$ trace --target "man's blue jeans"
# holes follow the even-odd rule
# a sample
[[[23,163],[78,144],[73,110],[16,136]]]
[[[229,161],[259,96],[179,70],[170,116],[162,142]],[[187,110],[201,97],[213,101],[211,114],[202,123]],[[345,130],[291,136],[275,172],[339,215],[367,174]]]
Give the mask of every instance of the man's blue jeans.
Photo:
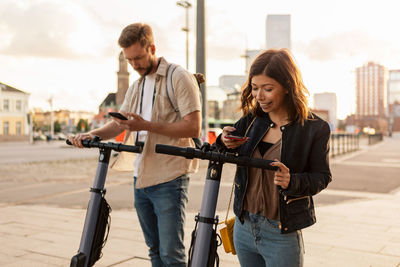
[[[185,174],[169,182],[145,188],[136,189],[136,177],[134,177],[134,203],[147,246],[149,247],[149,255],[153,267],[172,266],[177,266],[182,267],[186,266],[186,261],[184,241],[185,206],[188,200],[187,196],[189,177]]]
[[[262,215],[247,213],[244,218],[244,222],[243,226],[237,217],[236,218],[234,228],[234,243],[241,267],[259,267],[263,266],[272,267],[299,267],[303,266],[303,262],[304,246],[301,231],[298,231],[286,234],[280,234],[279,222],[274,220],[270,220],[262,216]]]

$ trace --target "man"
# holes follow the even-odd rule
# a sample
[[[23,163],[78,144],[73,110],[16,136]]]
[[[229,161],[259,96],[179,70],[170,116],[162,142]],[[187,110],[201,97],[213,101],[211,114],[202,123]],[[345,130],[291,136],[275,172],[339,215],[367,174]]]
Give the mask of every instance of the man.
[[[192,74],[180,67],[175,70],[172,76],[172,81],[179,111],[175,111],[167,95],[166,86],[168,63],[164,58],[155,56],[156,49],[151,26],[140,23],[135,23],[124,28],[118,41],[128,62],[141,77],[128,89],[120,111],[128,120],[120,120],[115,118],[104,126],[84,134],[79,134],[69,139],[76,147],[82,147],[81,140],[90,139],[96,135],[103,139],[111,139],[127,129],[126,140],[133,131],[135,140],[144,142],[143,154],[137,154],[134,164],[134,203],[146,243],[149,248],[149,255],[153,266],[186,266],[185,248],[183,243],[184,239],[185,208],[187,201],[188,179],[188,173],[195,172],[198,167],[197,161],[188,160],[177,157],[155,153],[155,145],[159,143],[183,147],[194,146],[192,138],[200,136],[201,124],[201,118],[199,92],[196,81]]]

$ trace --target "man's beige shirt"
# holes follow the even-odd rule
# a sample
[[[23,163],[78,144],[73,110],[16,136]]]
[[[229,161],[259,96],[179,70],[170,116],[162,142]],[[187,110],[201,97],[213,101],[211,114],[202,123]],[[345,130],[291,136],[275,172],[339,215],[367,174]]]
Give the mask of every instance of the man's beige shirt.
[[[148,132],[142,154],[142,159],[139,165],[136,188],[143,188],[167,182],[172,180],[184,174],[196,172],[198,168],[198,160],[190,160],[180,157],[156,153],[155,148],[156,144],[163,144],[184,147],[194,147],[194,141],[190,138],[175,138],[159,134]],[[167,96],[166,83],[166,76],[169,63],[162,57],[156,73],[156,89],[153,109],[151,119],[152,122],[167,122],[171,123],[176,122],[186,115],[195,111],[201,111],[201,106],[197,82],[192,74],[181,67],[176,68],[172,76],[172,81],[176,99],[179,108],[179,112],[175,112]],[[143,77],[133,83],[128,89],[120,111],[133,113],[137,110],[140,100],[141,89],[143,84]],[[134,157],[127,157],[121,154],[112,166],[124,166],[129,165],[133,171],[133,165]],[[132,137],[133,133],[128,131],[125,137],[125,143],[130,145],[134,141]]]

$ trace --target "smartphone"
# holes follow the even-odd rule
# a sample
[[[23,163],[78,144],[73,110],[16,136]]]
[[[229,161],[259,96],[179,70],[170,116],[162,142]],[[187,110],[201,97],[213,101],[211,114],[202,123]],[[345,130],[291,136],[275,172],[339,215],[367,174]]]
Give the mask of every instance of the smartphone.
[[[125,116],[118,112],[109,112],[108,114],[113,117],[117,118],[121,120],[128,120]]]
[[[238,141],[242,141],[246,140],[246,137],[231,135],[226,135],[225,138],[232,140]]]

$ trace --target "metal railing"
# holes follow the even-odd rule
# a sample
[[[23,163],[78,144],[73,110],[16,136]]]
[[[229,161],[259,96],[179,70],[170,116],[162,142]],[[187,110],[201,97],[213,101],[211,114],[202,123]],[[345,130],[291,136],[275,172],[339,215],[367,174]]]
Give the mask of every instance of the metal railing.
[[[372,145],[377,143],[383,140],[383,134],[381,133],[377,133],[375,134],[369,134],[368,137],[368,145]]]
[[[333,157],[358,150],[359,148],[359,143],[360,139],[359,135],[350,133],[333,133],[331,134],[330,145],[330,156]]]

